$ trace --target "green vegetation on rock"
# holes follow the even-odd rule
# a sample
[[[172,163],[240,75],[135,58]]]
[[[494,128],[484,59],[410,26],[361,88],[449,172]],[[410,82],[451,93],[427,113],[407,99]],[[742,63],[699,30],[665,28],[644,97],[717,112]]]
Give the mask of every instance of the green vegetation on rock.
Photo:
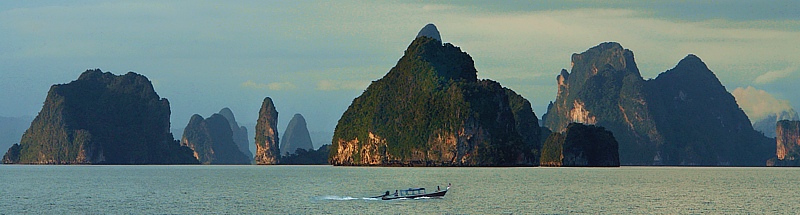
[[[302,148],[297,148],[294,153],[288,155],[282,156],[281,160],[281,164],[290,165],[323,165],[328,164],[328,157],[330,153],[330,144],[322,145],[318,150],[311,149],[307,150]]]
[[[334,134],[330,157],[332,165],[445,165],[468,166],[533,165],[538,161],[539,133],[538,123],[528,101],[494,81],[477,79],[477,71],[470,56],[451,44],[424,36],[413,41],[395,67],[382,78],[372,83],[359,97],[355,98],[340,119]],[[515,122],[515,118],[520,118],[520,123]],[[526,130],[519,133],[518,127]]]

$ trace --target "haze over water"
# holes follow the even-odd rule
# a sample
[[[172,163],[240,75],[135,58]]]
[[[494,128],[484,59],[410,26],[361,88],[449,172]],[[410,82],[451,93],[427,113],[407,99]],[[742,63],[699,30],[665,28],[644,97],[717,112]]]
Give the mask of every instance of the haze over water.
[[[410,168],[303,166],[52,166],[0,165],[0,194],[0,214],[88,214],[105,213],[128,214],[197,214],[220,213],[243,214],[377,214],[381,213],[404,214],[582,214],[694,214],[701,213],[724,214],[786,214],[800,209],[797,203],[799,187],[793,182],[800,181],[800,169],[786,168],[719,168],[665,167],[577,168]],[[444,188],[449,182],[453,185],[445,198],[384,201],[365,197],[378,195],[388,190],[423,187],[433,192],[438,184]]]

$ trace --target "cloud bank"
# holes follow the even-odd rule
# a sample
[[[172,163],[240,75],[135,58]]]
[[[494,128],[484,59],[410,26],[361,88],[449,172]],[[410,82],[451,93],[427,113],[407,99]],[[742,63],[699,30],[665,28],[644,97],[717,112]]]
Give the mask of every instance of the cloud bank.
[[[797,70],[797,66],[791,66],[784,69],[780,70],[771,71],[758,76],[754,81],[758,84],[766,84],[771,83],[777,80],[789,77],[789,76]]]
[[[296,85],[290,82],[274,82],[266,84],[262,83],[257,83],[251,80],[242,83],[240,87],[255,89],[268,89],[276,91],[285,90],[292,90],[297,88]]]
[[[788,100],[783,100],[777,99],[767,92],[763,90],[757,89],[749,85],[746,89],[741,87],[734,89],[733,94],[738,104],[748,116],[752,122],[758,121],[765,118],[771,114],[779,114],[780,112],[793,110]]]

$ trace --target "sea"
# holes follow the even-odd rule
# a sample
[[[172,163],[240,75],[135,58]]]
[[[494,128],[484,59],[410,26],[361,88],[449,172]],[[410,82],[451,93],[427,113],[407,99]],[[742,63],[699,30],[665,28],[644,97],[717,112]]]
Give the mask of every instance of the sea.
[[[442,168],[298,166],[100,166],[0,165],[0,214],[794,214],[800,212],[800,168],[651,167],[589,168],[545,168],[541,167],[475,168],[448,167]],[[445,198],[402,199],[386,201],[369,197],[400,189],[423,187],[429,192],[445,188],[448,184],[452,184]]]

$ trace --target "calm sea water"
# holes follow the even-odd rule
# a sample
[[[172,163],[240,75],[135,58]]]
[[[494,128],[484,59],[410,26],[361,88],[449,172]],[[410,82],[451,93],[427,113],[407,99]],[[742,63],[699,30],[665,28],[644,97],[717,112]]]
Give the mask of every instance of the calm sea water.
[[[199,214],[220,213],[243,214],[543,214],[736,214],[744,213],[765,214],[790,214],[800,212],[800,168],[687,168],[665,167],[579,168],[399,168],[304,166],[52,166],[0,165],[0,214]],[[383,201],[364,197],[379,195],[385,191],[414,187],[425,187],[429,190],[435,190],[437,185],[445,187],[449,182],[453,185],[445,198]]]

